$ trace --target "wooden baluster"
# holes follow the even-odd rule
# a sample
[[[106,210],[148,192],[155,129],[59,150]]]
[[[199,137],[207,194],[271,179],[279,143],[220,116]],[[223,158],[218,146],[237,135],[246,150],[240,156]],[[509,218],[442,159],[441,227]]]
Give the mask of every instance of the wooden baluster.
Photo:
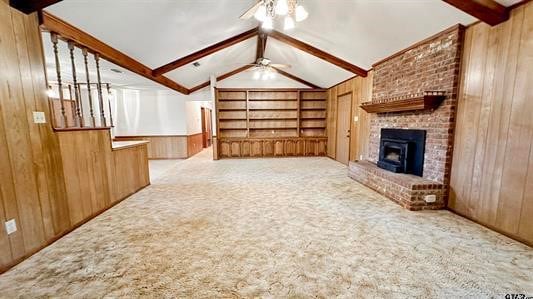
[[[61,72],[59,57],[58,48],[58,37],[56,33],[51,33],[51,40],[53,44],[53,48],[55,59],[58,88],[59,94],[58,92],[61,108],[61,113],[63,121],[61,128],[62,127],[67,127],[67,120],[66,113],[64,105],[63,91],[62,87]]]
[[[102,87],[100,71],[99,64],[99,54],[95,52],[94,56],[96,65],[97,77],[97,87],[99,99],[101,125],[105,127],[107,127],[107,123],[105,115],[104,104],[103,96],[102,91]]]
[[[110,84],[108,83],[106,84],[108,96],[108,106],[109,110],[110,122],[111,127],[114,127],[113,116],[112,117],[111,102],[111,98],[110,100],[111,93]]]
[[[96,125],[94,111],[93,100],[92,102],[91,86],[89,73],[88,66],[88,51],[85,47],[82,50],[83,57],[84,55],[84,60],[86,76],[87,87],[88,97],[90,109],[90,116],[92,127],[95,127]]]
[[[73,98],[74,102],[75,106],[75,111],[74,111],[76,126],[83,127],[83,119],[81,113],[81,109],[80,107],[81,103],[78,91],[77,74],[74,56],[75,45],[72,41],[68,41],[68,46],[70,54],[71,65],[72,71],[72,76],[74,87],[74,99],[71,93],[71,101]]]
[[[80,127],[84,127],[85,126],[85,122],[83,108],[83,103],[81,93],[81,83],[77,83],[77,85],[75,85],[75,89],[77,93],[79,102],[79,106],[78,107],[80,111],[79,110],[80,120]]]

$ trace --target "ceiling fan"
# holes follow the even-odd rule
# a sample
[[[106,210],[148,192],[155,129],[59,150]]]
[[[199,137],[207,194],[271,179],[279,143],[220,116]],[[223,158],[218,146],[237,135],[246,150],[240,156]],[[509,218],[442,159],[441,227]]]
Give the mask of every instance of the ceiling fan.
[[[251,65],[252,65],[259,68],[271,67],[272,68],[290,68],[291,66],[287,64],[279,64],[271,63],[271,60],[267,58],[261,57],[262,58],[258,58],[255,63],[251,63]]]
[[[292,66],[285,64],[275,64],[271,63],[271,60],[267,58],[262,57],[257,59],[255,63],[249,64],[253,66],[255,71],[253,77],[255,80],[260,79],[260,78],[264,80],[271,79],[275,79],[275,74],[279,71],[276,69],[283,68],[289,68]]]
[[[240,19],[245,20],[252,18],[252,16],[262,23],[261,28],[268,30],[273,29],[273,22],[274,18],[284,16],[284,30],[289,30],[295,28],[295,21],[300,22],[304,20],[308,17],[308,13],[300,2],[303,0],[259,0],[240,17]]]

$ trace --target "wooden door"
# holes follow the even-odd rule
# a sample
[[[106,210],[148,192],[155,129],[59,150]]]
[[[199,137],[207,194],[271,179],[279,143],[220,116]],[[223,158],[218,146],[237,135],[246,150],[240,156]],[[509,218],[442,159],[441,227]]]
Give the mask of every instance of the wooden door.
[[[342,163],[347,165],[349,161],[349,154],[350,132],[350,120],[352,95],[350,93],[338,97],[337,112],[337,121],[336,144],[336,160]]]
[[[207,108],[201,107],[201,116],[202,130],[202,134],[203,148],[207,148],[207,147],[211,146],[212,133],[211,135],[212,128],[211,117],[212,117],[211,110]]]

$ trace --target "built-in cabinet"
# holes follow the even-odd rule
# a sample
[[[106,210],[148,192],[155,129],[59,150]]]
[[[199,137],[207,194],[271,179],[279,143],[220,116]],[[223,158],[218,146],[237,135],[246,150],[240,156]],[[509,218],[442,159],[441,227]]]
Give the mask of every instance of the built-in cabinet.
[[[326,108],[327,94],[325,90],[316,89],[217,89],[216,93],[217,137],[215,158],[279,156],[322,156],[326,154],[327,143],[326,124],[327,106]]]

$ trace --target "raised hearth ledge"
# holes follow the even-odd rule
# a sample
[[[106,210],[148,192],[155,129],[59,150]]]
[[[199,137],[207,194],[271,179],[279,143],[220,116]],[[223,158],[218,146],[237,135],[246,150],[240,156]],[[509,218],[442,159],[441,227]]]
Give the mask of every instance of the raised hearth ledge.
[[[360,183],[368,187],[389,198],[403,207],[410,210],[430,210],[441,209],[445,207],[444,196],[445,189],[443,184],[420,177],[408,174],[394,173],[380,168],[375,164],[368,161],[351,161],[349,164],[348,176]],[[429,203],[424,200],[426,195],[435,195],[436,199],[434,203]]]

